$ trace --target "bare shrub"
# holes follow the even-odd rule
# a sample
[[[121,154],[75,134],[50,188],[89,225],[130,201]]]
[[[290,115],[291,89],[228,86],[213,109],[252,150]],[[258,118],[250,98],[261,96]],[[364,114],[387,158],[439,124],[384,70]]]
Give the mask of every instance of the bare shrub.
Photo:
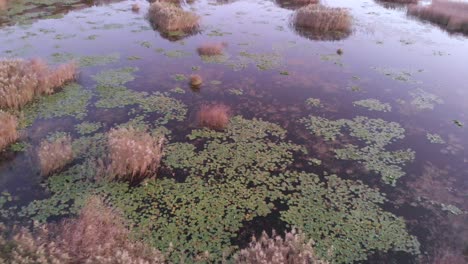
[[[16,117],[6,112],[4,112],[0,110],[0,151],[1,151],[9,145],[17,140],[19,136],[19,134],[17,130],[18,125],[18,121]]]
[[[164,263],[165,256],[160,252],[130,238],[130,230],[126,228],[126,223],[118,212],[106,206],[99,197],[90,197],[81,211],[80,215],[76,218],[65,220],[57,224],[42,225],[32,233],[26,229],[19,230],[9,242],[0,236],[0,249],[9,248],[9,254],[1,254],[0,263],[36,263],[40,264],[53,263],[65,263],[69,264],[76,263],[127,264],[139,264]]]
[[[182,8],[170,3],[157,1],[151,4],[149,10],[148,16],[153,26],[163,32],[179,31],[186,32],[190,32],[196,29],[199,23],[200,17],[194,13],[183,10]]]
[[[51,94],[66,83],[76,78],[77,67],[75,63],[70,63],[61,65],[55,69],[51,69],[42,59],[33,59],[28,61],[19,59],[2,59],[0,62],[0,108],[8,108],[19,109],[39,95],[47,94]]]
[[[230,108],[223,104],[217,104],[213,105],[202,105],[200,109],[197,114],[197,118],[200,125],[212,129],[224,129],[228,125],[230,116],[229,111],[230,113]]]
[[[138,130],[132,127],[127,128],[121,128],[113,129],[108,133],[109,155],[107,167],[107,173],[112,179],[121,180],[127,180],[131,182],[140,181],[148,177],[155,176],[160,166],[160,163],[163,156],[163,148],[165,141],[165,137],[155,137],[145,131]]]
[[[312,245],[312,241],[306,241],[305,236],[301,233],[297,233],[294,229],[290,232],[286,232],[284,240],[281,236],[276,236],[274,230],[271,239],[264,230],[258,241],[254,236],[248,248],[243,249],[234,256],[236,264],[250,263],[248,264],[282,264],[286,263],[293,264],[327,264],[328,262],[321,260],[316,256]]]
[[[64,135],[66,136],[61,136],[54,139],[46,139],[42,141],[39,147],[38,151],[38,155],[40,166],[42,176],[47,176],[53,173],[58,171],[67,165],[74,157],[72,149],[72,141],[70,135]]]
[[[194,75],[190,75],[189,82],[191,86],[200,86],[203,82],[203,80],[201,76],[197,74],[192,74]]]
[[[339,8],[327,7],[319,5],[308,5],[298,9],[293,18],[293,22],[297,30],[301,33],[313,39],[341,39],[351,34],[352,18],[348,10],[343,8]]]
[[[463,33],[468,34],[468,3],[464,2],[444,1],[440,1],[434,0],[430,5],[424,6],[416,6],[416,5],[408,7],[408,12],[409,14],[431,22],[437,24],[451,32],[459,32]]]
[[[200,56],[216,56],[223,55],[224,50],[227,45],[225,44],[227,43],[204,43],[197,48],[197,51]]]

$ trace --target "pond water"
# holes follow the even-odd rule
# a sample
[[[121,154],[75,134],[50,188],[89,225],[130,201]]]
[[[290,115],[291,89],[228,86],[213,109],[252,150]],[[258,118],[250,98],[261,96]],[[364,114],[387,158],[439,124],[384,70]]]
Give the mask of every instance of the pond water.
[[[468,85],[465,81],[468,63],[468,40],[466,36],[448,33],[435,25],[407,16],[405,6],[390,6],[374,1],[327,0],[326,5],[349,8],[353,18],[353,33],[345,39],[334,41],[313,40],[299,33],[291,24],[292,9],[280,2],[253,0],[224,1],[198,0],[182,6],[202,16],[200,30],[189,36],[164,36],[152,28],[146,17],[149,3],[140,1],[140,12],[131,12],[132,1],[117,1],[96,5],[77,1],[32,3],[27,1],[19,2],[0,11],[0,55],[7,58],[44,58],[51,63],[58,64],[73,59],[80,63],[79,86],[67,87],[49,100],[41,99],[28,106],[24,114],[26,119],[19,146],[26,146],[19,151],[8,149],[0,154],[0,190],[11,194],[13,198],[7,205],[15,206],[20,215],[9,218],[53,220],[70,214],[75,199],[103,187],[99,184],[76,188],[53,177],[45,179],[40,176],[34,152],[40,141],[55,132],[67,132],[78,142],[87,142],[99,149],[100,135],[116,125],[132,122],[136,125],[146,123],[152,130],[163,129],[169,138],[167,153],[158,180],[163,181],[164,194],[177,200],[184,189],[188,200],[177,208],[203,214],[201,201],[213,207],[210,213],[219,214],[226,223],[216,231],[217,242],[210,245],[211,236],[200,231],[213,224],[206,219],[197,225],[186,216],[177,215],[186,222],[187,227],[179,227],[187,239],[176,244],[193,254],[217,247],[246,246],[251,235],[274,229],[285,231],[296,225],[317,242],[319,247],[335,248],[337,262],[392,263],[430,263],[435,256],[468,254],[468,159],[465,150],[468,145]],[[247,197],[245,202],[223,200],[235,199],[239,194],[225,186],[215,190],[200,184],[197,177],[222,176],[230,178],[255,176],[252,185],[264,186],[245,190],[259,193],[272,184],[266,177],[301,183],[296,195],[277,198],[277,193]],[[200,131],[195,114],[202,104],[221,103],[229,106],[234,120],[221,140],[204,130]],[[160,229],[150,242],[163,249],[170,239],[184,237],[171,229],[170,218],[155,225]],[[203,43],[227,43],[224,55],[213,58],[200,58],[196,49]],[[315,208],[321,201],[313,193],[332,204],[340,204],[332,216]],[[204,82],[199,89],[191,89],[187,79],[190,74],[200,74]],[[343,239],[347,234],[334,230],[337,225],[360,234]],[[316,175],[326,185],[316,188],[307,185]],[[78,166],[91,154],[90,149],[69,167]],[[248,181],[226,180],[234,189]],[[160,201],[158,207],[178,206],[178,202]],[[245,160],[242,169],[229,167],[238,160]],[[381,203],[368,197],[385,195],[387,200]],[[367,221],[370,229],[375,228],[378,235],[365,232]],[[333,188],[334,177],[328,174],[337,174],[339,187]],[[360,182],[379,191],[354,189],[364,186]],[[106,87],[96,85],[108,81],[117,84]],[[80,128],[92,127],[96,125],[87,135]],[[203,242],[193,242],[198,231]],[[215,192],[234,194],[229,199]],[[237,216],[246,207],[249,215]],[[113,201],[113,192],[103,191]],[[351,249],[341,243],[354,244]]]

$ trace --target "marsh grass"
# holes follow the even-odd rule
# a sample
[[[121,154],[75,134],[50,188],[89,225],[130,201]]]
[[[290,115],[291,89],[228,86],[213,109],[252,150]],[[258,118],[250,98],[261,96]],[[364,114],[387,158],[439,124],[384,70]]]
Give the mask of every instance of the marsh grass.
[[[184,10],[180,7],[168,2],[160,2],[158,1],[151,4],[148,13],[148,17],[154,27],[164,33],[168,33],[180,31],[180,32],[189,33],[193,31],[198,27],[199,23],[200,17],[194,13],[190,12]]]
[[[77,218],[66,219],[56,224],[40,225],[32,232],[25,228],[18,230],[8,241],[4,236],[0,236],[0,247],[1,251],[0,258],[0,263],[35,263],[39,264],[54,263],[63,263],[67,264],[78,263],[125,263],[132,264],[155,263],[164,263],[165,256],[160,252],[146,246],[142,243],[131,239],[130,232],[122,216],[115,210],[105,205],[100,197],[90,196]]]
[[[40,59],[23,60],[21,59],[0,59],[0,108],[20,109],[29,102],[39,95],[51,94],[68,82],[72,81],[76,78],[77,72],[77,65],[73,62],[61,65],[54,69],[50,67],[47,63]]]
[[[394,4],[417,4],[419,0],[378,0],[378,2]]]
[[[40,166],[41,175],[46,176],[58,171],[65,167],[68,163],[72,161],[74,157],[72,147],[72,138],[68,135],[64,135],[53,139],[46,139],[42,141],[37,152],[38,157]]]
[[[420,6],[414,5],[408,7],[408,14],[415,16],[421,19],[426,20],[439,25],[443,28],[451,32],[460,32],[468,35],[468,3],[464,2],[446,1],[433,1],[430,5],[424,6]]]
[[[297,31],[302,34],[313,39],[326,40],[336,40],[344,38],[351,34],[352,30],[352,18],[348,10],[343,8],[337,8],[318,5],[308,5],[298,9],[293,17],[293,23]]]
[[[194,87],[199,87],[203,82],[203,80],[201,76],[197,74],[192,74],[194,75],[190,75],[189,80],[190,85]]]
[[[276,235],[274,231],[271,237],[264,231],[258,240],[253,236],[252,241],[247,248],[240,250],[235,256],[235,261],[237,264],[246,263],[264,263],[275,264],[292,263],[297,264],[301,263],[306,264],[327,264],[328,262],[320,260],[315,254],[312,244],[312,241],[306,241],[304,234],[298,233],[294,230],[287,232],[284,239],[281,237]]]
[[[4,149],[9,145],[17,140],[19,136],[18,129],[17,131],[18,125],[18,120],[15,116],[8,113],[0,110],[0,152]]]
[[[276,0],[276,2],[280,7],[284,8],[293,9],[300,8],[300,7],[312,4],[318,4],[319,2],[319,0]]]
[[[140,5],[138,3],[134,3],[133,5],[132,3],[131,10],[134,12],[139,12],[140,10]]]
[[[199,125],[205,127],[212,129],[222,130],[228,125],[230,117],[230,108],[223,104],[216,104],[214,105],[202,105],[200,109],[197,114],[197,117]]]
[[[121,180],[133,182],[138,182],[146,178],[156,176],[162,158],[164,154],[163,149],[165,141],[165,137],[154,136],[143,130],[130,127],[126,128],[122,128],[112,129],[108,134],[109,155],[106,167],[106,173],[111,180]]]
[[[197,51],[200,56],[218,56],[223,55],[224,51],[225,47],[226,49],[227,43],[205,43],[201,45],[197,48]]]

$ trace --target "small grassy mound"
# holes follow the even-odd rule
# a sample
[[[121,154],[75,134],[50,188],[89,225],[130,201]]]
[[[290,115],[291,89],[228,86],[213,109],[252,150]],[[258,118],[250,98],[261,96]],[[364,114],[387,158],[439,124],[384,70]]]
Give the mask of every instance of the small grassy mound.
[[[199,16],[191,12],[186,11],[179,7],[173,4],[165,2],[153,2],[150,7],[148,15],[149,19],[155,28],[159,30],[163,33],[177,32],[178,31],[187,33],[193,31],[198,27],[200,18]]]

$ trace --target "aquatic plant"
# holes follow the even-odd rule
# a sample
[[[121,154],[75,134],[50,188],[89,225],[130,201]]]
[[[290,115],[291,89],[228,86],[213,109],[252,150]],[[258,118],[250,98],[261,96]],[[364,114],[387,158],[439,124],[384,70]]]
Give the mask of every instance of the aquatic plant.
[[[349,35],[352,30],[352,18],[348,10],[341,8],[326,7],[326,6],[312,4],[299,8],[293,16],[293,23],[299,32],[303,32],[307,35],[314,39],[340,39]]]
[[[10,241],[3,233],[0,237],[0,248],[2,252],[0,259],[1,263],[37,263],[41,264],[52,263],[128,263],[132,264],[143,263],[165,263],[165,257],[163,253],[147,246],[143,243],[132,239],[131,232],[127,227],[127,223],[118,211],[105,205],[101,197],[91,196],[86,199],[84,207],[80,210],[79,217],[66,219],[54,224],[42,224],[34,227],[33,231],[23,228],[15,231]]]
[[[326,176],[326,182],[322,182],[317,174],[299,172],[290,172],[291,176],[299,177],[298,193],[292,196],[288,201],[289,209],[281,214],[283,220],[303,231],[308,239],[312,239],[316,242],[314,246],[319,257],[329,260],[333,263],[349,263],[366,260],[368,255],[376,251],[384,252],[391,251],[404,251],[415,255],[419,254],[419,241],[407,232],[404,219],[397,217],[391,213],[385,211],[380,207],[386,199],[384,195],[358,181],[345,180],[334,175]]]
[[[276,264],[293,263],[328,264],[328,262],[319,259],[315,254],[312,240],[307,241],[304,234],[293,229],[292,231],[285,233],[284,239],[273,231],[271,238],[264,230],[258,241],[254,236],[248,247],[239,251],[234,257],[235,263],[239,264],[244,263],[265,263]]]
[[[309,106],[316,107],[320,107],[322,106],[321,101],[320,99],[316,98],[309,98],[306,100],[306,104]]]
[[[205,43],[201,45],[197,48],[197,51],[200,56],[218,56],[223,55],[224,49],[227,45],[228,44],[223,42],[221,43]]]
[[[283,0],[276,0],[276,3],[280,6],[284,8],[296,8],[308,5],[314,4],[318,4],[319,2],[319,0],[287,0],[289,1]]]
[[[435,134],[427,133],[426,136],[429,141],[430,142],[436,144],[445,144],[445,140],[443,140],[443,139],[439,134]]]
[[[377,111],[390,112],[391,110],[391,105],[388,103],[384,103],[380,101],[377,99],[363,99],[365,100],[354,101],[352,105],[364,107],[370,110]]]
[[[425,91],[419,88],[414,91],[411,91],[410,94],[413,98],[411,102],[411,104],[415,106],[419,109],[424,110],[428,109],[429,110],[433,110],[435,106],[435,105],[444,103],[443,102],[443,100],[439,97],[438,96]]]
[[[39,59],[34,59],[27,61],[19,59],[1,59],[0,64],[0,108],[8,108],[19,109],[39,95],[48,94],[52,94],[59,88],[65,84],[75,79],[77,73],[77,69],[75,63],[70,63],[61,65],[54,69],[52,69],[43,61]]]
[[[37,151],[37,155],[39,160],[41,174],[44,176],[47,176],[64,168],[74,157],[72,149],[72,138],[68,135],[58,135],[58,136],[46,139],[42,141]]]
[[[179,7],[170,3],[157,1],[150,5],[148,15],[149,19],[155,28],[160,30],[165,33],[173,32],[175,31],[190,32],[197,28],[199,23],[200,17],[193,13],[186,11]]]
[[[228,125],[230,116],[230,108],[223,104],[216,104],[212,105],[202,105],[200,109],[197,114],[197,119],[200,126],[207,127],[211,129],[217,129],[222,130]]]
[[[197,74],[192,74],[194,75],[190,75],[189,80],[190,85],[195,87],[200,86],[203,82],[203,80],[201,76]]]
[[[337,136],[342,135],[341,131],[343,126],[346,124],[347,120],[343,119],[335,120],[331,120],[324,118],[312,115],[307,118],[301,119],[301,122],[305,124],[308,129],[314,134],[322,137],[327,140],[335,140]]]
[[[403,4],[417,4],[419,0],[377,0],[379,1],[388,3]]]
[[[0,125],[1,123],[0,130],[0,151],[1,151],[14,142],[19,138],[18,127],[18,119],[13,115],[9,113],[0,110]]]
[[[430,5],[426,5],[422,6],[418,5],[408,6],[408,14],[412,15],[439,25],[443,28],[451,32],[459,32],[463,33],[468,34],[468,18],[465,13],[468,12],[468,4],[463,2],[453,1],[433,1]]]
[[[106,165],[105,178],[116,180],[126,180],[132,182],[139,182],[146,178],[156,176],[163,154],[163,148],[165,141],[165,137],[154,137],[147,132],[138,130],[132,127],[112,129],[107,136],[109,153]]]
[[[85,121],[79,124],[75,125],[75,130],[81,135],[91,134],[95,132],[100,129],[103,125],[102,123],[98,122],[93,122],[95,123]]]

